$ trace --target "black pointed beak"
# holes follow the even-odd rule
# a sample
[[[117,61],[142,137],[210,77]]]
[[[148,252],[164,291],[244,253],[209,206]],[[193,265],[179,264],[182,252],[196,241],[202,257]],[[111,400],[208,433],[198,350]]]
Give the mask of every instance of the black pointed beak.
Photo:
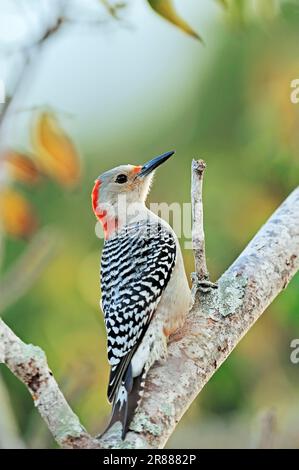
[[[137,177],[144,177],[148,175],[153,171],[160,165],[170,158],[175,152],[174,151],[170,151],[163,154],[152,159],[143,165],[140,172],[138,173]]]

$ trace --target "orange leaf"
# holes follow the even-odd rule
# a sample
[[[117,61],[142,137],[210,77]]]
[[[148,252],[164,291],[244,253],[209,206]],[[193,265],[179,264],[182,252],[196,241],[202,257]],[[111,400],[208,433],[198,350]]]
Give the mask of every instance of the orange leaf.
[[[30,184],[34,184],[38,182],[40,175],[39,171],[32,159],[26,155],[12,150],[8,150],[4,155],[4,162],[8,169],[10,176],[16,180]]]
[[[18,238],[26,238],[33,234],[37,227],[37,219],[29,202],[19,193],[11,189],[6,188],[0,191],[0,223],[4,231],[8,234]]]
[[[73,186],[79,181],[80,175],[80,163],[79,156],[72,141],[61,128],[53,113],[47,112],[39,113],[33,126],[32,139],[35,153],[45,174],[54,179],[64,186]]]

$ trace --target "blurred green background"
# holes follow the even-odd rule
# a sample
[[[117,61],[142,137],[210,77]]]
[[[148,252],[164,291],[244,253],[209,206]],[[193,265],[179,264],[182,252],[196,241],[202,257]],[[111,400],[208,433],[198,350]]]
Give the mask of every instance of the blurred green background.
[[[122,11],[122,21],[111,19],[98,28],[87,26],[68,26],[44,47],[30,83],[25,84],[18,100],[20,108],[50,105],[81,152],[83,175],[77,188],[68,191],[49,179],[34,187],[15,184],[35,209],[41,227],[56,227],[60,240],[58,250],[29,291],[6,309],[2,317],[23,340],[41,346],[46,352],[50,366],[64,393],[83,423],[91,433],[101,432],[110,412],[105,396],[108,376],[103,319],[99,307],[99,265],[102,242],[94,235],[95,220],[91,210],[90,194],[94,179],[104,170],[123,163],[139,164],[161,152],[176,148],[176,156],[157,172],[149,202],[188,202],[190,198],[190,166],[192,158],[204,158],[208,165],[204,186],[205,224],[208,261],[212,279],[216,280],[238,255],[263,223],[298,183],[299,171],[299,106],[290,102],[291,81],[299,77],[298,43],[299,35],[299,2],[253,1],[231,1],[227,10],[211,1],[179,0],[175,2],[180,13],[204,39],[205,46],[155,14],[146,3],[138,0]],[[179,448],[253,447],[262,445],[264,428],[270,420],[274,447],[299,447],[299,366],[290,362],[290,341],[299,336],[299,278],[298,274],[252,329],[195,401],[178,426],[167,446]],[[16,420],[19,436],[28,447],[54,447],[55,443],[34,407],[26,388],[3,366],[0,370]],[[15,115],[5,137],[10,145],[29,149],[31,112],[22,112]],[[6,235],[2,276],[26,248],[29,242]],[[184,250],[185,267],[189,275],[193,269],[192,251]],[[11,23],[18,17],[18,11],[9,12]]]

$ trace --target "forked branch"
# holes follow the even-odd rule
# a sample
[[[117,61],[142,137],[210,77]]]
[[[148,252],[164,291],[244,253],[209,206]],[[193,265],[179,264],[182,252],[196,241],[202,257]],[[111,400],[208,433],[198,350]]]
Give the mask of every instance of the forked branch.
[[[121,441],[119,432],[115,428],[111,430],[100,439],[95,439],[88,435],[68,405],[50,371],[43,352],[38,348],[23,343],[4,323],[0,321],[0,361],[4,362],[18,378],[26,384],[38,409],[58,443],[63,447],[79,448],[160,448],[164,446],[182,416],[208,381],[242,338],[277,295],[283,290],[299,268],[299,188],[297,188],[276,211],[257,234],[237,259],[219,279],[218,289],[203,293],[198,287],[197,280],[194,286],[195,300],[182,332],[169,346],[169,356],[166,364],[157,364],[151,370],[147,378],[145,395],[125,441]],[[196,269],[198,280],[208,278],[204,249],[202,198],[202,179],[204,167],[203,162],[193,162],[192,192],[193,206],[193,239]]]

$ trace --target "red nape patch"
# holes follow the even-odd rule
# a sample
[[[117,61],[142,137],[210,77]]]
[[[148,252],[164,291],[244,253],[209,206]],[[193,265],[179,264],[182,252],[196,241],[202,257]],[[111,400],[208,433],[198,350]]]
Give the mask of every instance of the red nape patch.
[[[91,196],[92,202],[92,206],[94,214],[98,217],[97,211],[99,192],[100,184],[101,184],[100,180],[96,180],[93,188]]]
[[[93,212],[97,218],[101,223],[104,231],[104,235],[106,240],[113,234],[118,227],[118,220],[116,217],[115,219],[111,218],[108,219],[108,215],[106,210],[101,210],[99,207],[99,189],[101,184],[101,180],[96,180],[91,195]]]
[[[134,173],[139,173],[141,170],[142,166],[136,166],[133,168],[133,173],[136,174]]]

